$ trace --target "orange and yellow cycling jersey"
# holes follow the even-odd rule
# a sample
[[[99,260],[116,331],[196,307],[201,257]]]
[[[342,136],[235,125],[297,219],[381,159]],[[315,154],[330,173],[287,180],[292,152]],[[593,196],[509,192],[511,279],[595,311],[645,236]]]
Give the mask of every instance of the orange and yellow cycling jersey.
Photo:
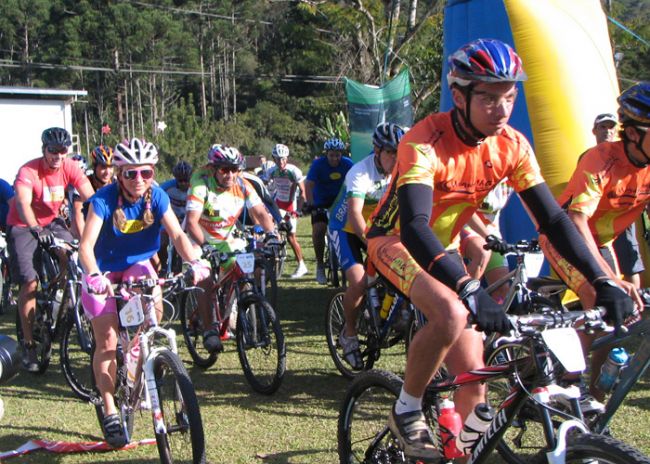
[[[634,166],[625,155],[623,141],[604,142],[587,151],[580,160],[575,171],[566,188],[558,199],[559,203],[570,211],[583,213],[589,218],[588,224],[595,241],[599,247],[608,245],[640,216],[645,206],[650,200],[650,167],[639,168]]]
[[[399,145],[396,165],[393,171],[391,183],[369,221],[368,238],[385,235],[396,235],[400,234],[397,191],[401,186],[412,184],[423,184],[433,188],[433,205],[428,225],[446,248],[457,248],[457,235],[488,194],[504,177],[519,192],[544,182],[531,147],[523,135],[507,125],[499,135],[488,137],[479,146],[467,146],[459,139],[452,126],[451,112],[431,114],[413,127],[404,137]]]
[[[225,189],[219,186],[211,170],[206,166],[196,171],[192,176],[186,204],[186,211],[201,211],[199,225],[203,231],[205,241],[211,244],[233,240],[232,232],[241,213],[244,208],[252,208],[262,202],[252,185],[245,179],[237,177],[232,187]]]

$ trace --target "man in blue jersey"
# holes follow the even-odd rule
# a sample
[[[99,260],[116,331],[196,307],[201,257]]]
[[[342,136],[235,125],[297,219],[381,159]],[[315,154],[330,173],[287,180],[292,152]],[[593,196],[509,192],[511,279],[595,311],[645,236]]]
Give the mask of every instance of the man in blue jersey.
[[[303,213],[311,212],[312,238],[317,264],[316,281],[321,284],[326,284],[326,279],[323,261],[325,241],[328,221],[326,210],[331,207],[338,194],[346,175],[354,163],[348,157],[344,157],[345,145],[339,138],[330,138],[324,144],[325,155],[318,158],[311,163],[305,182],[306,196],[307,200],[303,206]]]

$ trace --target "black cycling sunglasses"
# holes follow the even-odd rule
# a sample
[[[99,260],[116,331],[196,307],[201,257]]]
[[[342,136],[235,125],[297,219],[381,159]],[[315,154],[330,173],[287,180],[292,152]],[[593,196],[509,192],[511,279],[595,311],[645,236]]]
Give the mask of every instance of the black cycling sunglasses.
[[[46,146],[46,151],[51,154],[56,155],[67,154],[68,150],[67,147],[57,146]]]

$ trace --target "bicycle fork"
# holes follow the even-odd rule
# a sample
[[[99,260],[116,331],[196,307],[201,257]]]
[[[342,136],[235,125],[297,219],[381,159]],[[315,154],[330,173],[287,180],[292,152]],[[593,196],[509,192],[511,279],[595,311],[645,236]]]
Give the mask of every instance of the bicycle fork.
[[[154,362],[159,353],[166,350],[170,350],[174,353],[177,353],[177,347],[175,333],[174,329],[166,329],[159,327],[153,327],[146,333],[140,334],[141,355],[144,360],[143,370],[146,382],[144,391],[146,404],[150,405],[156,434],[165,434],[167,431],[162,412],[158,392],[154,369]],[[152,348],[150,351],[149,344],[150,339],[157,334],[164,336],[169,341],[169,347],[164,346]]]

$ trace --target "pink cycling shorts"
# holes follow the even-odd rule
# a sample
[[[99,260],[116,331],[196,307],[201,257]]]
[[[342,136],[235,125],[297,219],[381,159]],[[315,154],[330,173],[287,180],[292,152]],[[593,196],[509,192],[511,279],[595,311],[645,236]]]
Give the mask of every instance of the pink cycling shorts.
[[[91,320],[99,316],[106,314],[117,313],[117,307],[115,298],[108,298],[106,294],[92,294],[88,293],[84,278],[82,286],[81,300],[85,313]],[[156,278],[157,274],[149,260],[144,260],[131,266],[124,271],[116,272],[108,272],[107,277],[112,283],[116,283],[127,280],[132,277],[134,278],[151,276]]]

